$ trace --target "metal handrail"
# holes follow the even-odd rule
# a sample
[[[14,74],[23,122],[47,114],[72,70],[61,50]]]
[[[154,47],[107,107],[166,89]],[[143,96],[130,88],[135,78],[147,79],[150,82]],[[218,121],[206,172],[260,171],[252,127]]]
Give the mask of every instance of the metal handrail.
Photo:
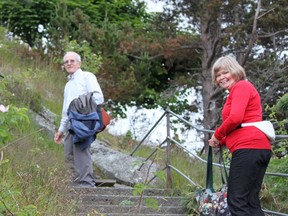
[[[172,168],[172,169],[181,175],[188,181],[192,184],[196,186],[201,187],[201,186],[193,181],[187,176],[182,172],[173,166],[172,165],[168,165],[168,167]]]
[[[184,146],[182,145],[177,141],[169,137],[166,138],[172,141],[179,147],[190,153],[193,157],[201,161],[202,162],[207,163],[207,161],[200,157],[196,154],[192,152]],[[288,177],[288,174],[282,173],[276,173],[266,172],[265,175],[277,176],[282,177]],[[222,164],[212,162],[214,163],[211,163],[215,166],[221,167],[225,167]],[[227,166],[225,165],[226,168],[230,169],[230,166]]]
[[[164,144],[167,143],[166,150],[167,155],[166,158],[166,166],[163,170],[167,169],[167,188],[171,188],[171,169],[172,169],[178,173],[193,185],[199,186],[181,171],[171,165],[169,156],[170,152],[170,144],[171,142],[175,144],[186,151],[194,157],[204,163],[207,163],[207,161],[200,157],[196,154],[192,152],[184,146],[182,145],[177,141],[170,137],[170,115],[174,116],[175,117],[188,125],[193,128],[198,132],[209,133],[214,133],[214,131],[212,130],[200,128],[194,125],[193,125],[188,121],[179,115],[173,112],[168,108],[167,108],[164,113],[159,119],[146,134],[142,140],[139,143],[133,150],[130,155],[130,156],[134,156],[133,155],[144,142],[146,139],[153,131],[162,119],[163,119],[165,115],[167,119],[167,135],[165,140],[150,154],[140,166],[138,170],[139,170],[143,167],[144,163],[148,161],[157,151],[159,147],[160,147]],[[288,177],[288,174],[282,173],[276,173],[266,172],[265,175],[275,176],[282,177]],[[264,212],[273,214],[274,215],[284,216],[288,216],[288,214],[277,212],[272,211],[263,209]],[[275,139],[288,139],[288,135],[276,135]],[[223,165],[216,163],[213,162],[213,165],[216,166],[222,167]],[[155,176],[149,180],[148,183],[150,182],[158,176]],[[225,167],[229,169],[229,166],[225,166]]]
[[[139,172],[145,163],[146,162],[158,151],[158,148],[160,148],[167,140],[166,138],[162,143],[157,146],[159,147],[155,149],[147,158],[143,161],[138,169]]]
[[[164,113],[159,119],[146,134],[140,142],[133,150],[130,155],[130,156],[134,156],[133,155],[137,150],[143,143],[148,136],[149,136],[159,123],[164,117],[166,114],[166,112],[164,112]]]
[[[214,133],[214,130],[204,129],[198,127],[192,124],[188,121],[179,115],[175,113],[168,108],[167,108],[164,113],[159,119],[152,127],[147,133],[137,146],[134,149],[130,155],[131,157],[143,143],[145,140],[153,131],[159,123],[164,117],[168,113],[174,116],[180,120],[187,124],[193,128],[198,132],[201,132]],[[163,145],[167,140],[169,140],[173,141],[173,143],[177,144],[178,147],[183,148],[191,154],[197,159],[205,163],[207,163],[207,161],[198,156],[198,155],[191,152],[186,148],[180,144],[180,143],[173,139],[167,136],[166,138],[158,147]],[[280,173],[275,173],[267,172],[264,174],[269,175],[284,177],[288,177],[288,174]],[[288,139],[288,135],[277,135],[276,134],[275,139]],[[222,166],[221,164],[213,163],[213,165],[218,166]],[[150,158],[152,155],[147,156]],[[146,157],[145,162],[148,160]],[[230,167],[228,166],[227,166],[228,168]]]

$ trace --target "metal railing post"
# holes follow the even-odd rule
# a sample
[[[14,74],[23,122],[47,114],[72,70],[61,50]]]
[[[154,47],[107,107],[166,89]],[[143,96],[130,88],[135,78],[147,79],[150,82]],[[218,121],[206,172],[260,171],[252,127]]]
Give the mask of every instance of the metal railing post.
[[[166,168],[167,180],[167,188],[170,189],[172,188],[172,180],[170,164],[170,154],[171,152],[170,147],[170,143],[171,143],[170,139],[167,139],[166,156],[166,164],[167,170]],[[170,137],[170,115],[169,111],[170,111],[169,107],[167,107],[166,112],[166,118],[167,134],[167,138]]]

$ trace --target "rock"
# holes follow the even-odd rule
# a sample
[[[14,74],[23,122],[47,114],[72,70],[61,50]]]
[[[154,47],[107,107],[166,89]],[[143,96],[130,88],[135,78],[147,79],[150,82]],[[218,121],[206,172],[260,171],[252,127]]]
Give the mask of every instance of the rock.
[[[122,184],[129,186],[133,186],[138,183],[143,183],[148,180],[148,181],[154,176],[156,172],[160,170],[160,166],[156,164],[149,161],[143,164],[142,168],[139,170],[139,168],[145,160],[142,158],[136,157],[125,154],[119,151],[114,150],[105,146],[105,144],[97,140],[91,144],[91,149],[92,155],[92,159],[94,163],[107,177],[112,179],[116,179],[117,183]],[[153,186],[153,185],[157,184],[157,177],[149,185]]]
[[[54,123],[57,117],[57,115],[53,113],[49,110],[47,108],[43,107],[43,111],[42,109],[41,113],[37,113],[30,111],[30,112],[34,117],[36,124],[38,124],[40,127],[45,129],[45,130],[49,135],[49,136],[53,137],[55,132],[57,129]]]

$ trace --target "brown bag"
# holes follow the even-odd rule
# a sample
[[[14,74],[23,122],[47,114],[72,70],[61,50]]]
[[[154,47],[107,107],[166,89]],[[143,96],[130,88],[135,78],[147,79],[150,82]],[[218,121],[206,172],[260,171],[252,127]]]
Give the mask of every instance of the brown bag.
[[[104,110],[105,109],[101,107],[102,120],[104,128],[102,129],[103,131],[106,127],[106,126],[110,124],[110,119],[111,121],[109,114]]]

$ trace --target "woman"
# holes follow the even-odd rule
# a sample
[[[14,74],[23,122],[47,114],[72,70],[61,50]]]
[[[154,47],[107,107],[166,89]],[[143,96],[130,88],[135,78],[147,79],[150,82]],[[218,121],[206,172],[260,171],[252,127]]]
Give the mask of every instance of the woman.
[[[228,204],[232,215],[242,216],[264,216],[264,212],[262,211],[259,198],[259,194],[264,176],[271,157],[271,147],[270,142],[264,133],[254,126],[245,127],[241,127],[241,123],[258,122],[262,121],[262,110],[260,96],[256,89],[246,78],[245,70],[240,65],[232,56],[225,56],[219,58],[214,64],[211,72],[212,76],[212,80],[216,85],[229,91],[229,93],[222,111],[222,123],[215,131],[212,137],[209,141],[209,145],[213,147],[219,147],[219,145],[226,145],[229,150],[232,154],[228,183]]]

